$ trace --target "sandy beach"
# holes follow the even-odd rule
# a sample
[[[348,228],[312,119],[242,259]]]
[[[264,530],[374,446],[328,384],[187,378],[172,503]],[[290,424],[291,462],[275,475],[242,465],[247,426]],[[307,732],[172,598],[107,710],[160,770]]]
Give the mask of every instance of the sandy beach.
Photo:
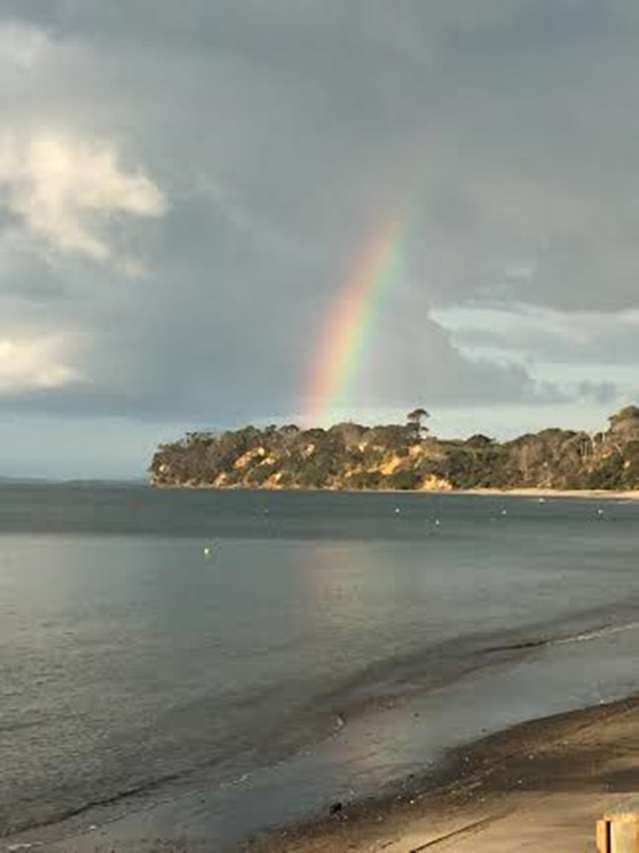
[[[446,492],[446,494],[486,495],[501,496],[515,496],[539,498],[556,498],[612,500],[639,500],[639,490],[628,490],[624,491],[614,490],[564,490],[537,488],[526,488],[503,490],[497,489],[483,488],[459,491]]]
[[[408,780],[405,789],[385,799],[334,809],[334,814],[312,825],[285,830],[243,847],[252,853],[338,853],[342,851],[413,853],[434,849],[471,853],[508,853],[521,850],[567,853],[595,850],[595,820],[606,812],[635,803],[639,782],[639,697],[527,723],[453,752],[436,778]]]
[[[204,484],[192,484],[168,485],[153,483],[152,488],[160,490],[173,491],[245,492],[254,493],[307,493],[374,494],[466,496],[519,497],[553,499],[627,500],[639,501],[639,490],[579,489],[574,490],[530,487],[508,489],[490,488],[458,489],[391,489],[387,488],[371,489],[357,489],[311,488],[296,488],[290,487],[284,488],[270,487],[248,488],[242,485],[222,487]]]

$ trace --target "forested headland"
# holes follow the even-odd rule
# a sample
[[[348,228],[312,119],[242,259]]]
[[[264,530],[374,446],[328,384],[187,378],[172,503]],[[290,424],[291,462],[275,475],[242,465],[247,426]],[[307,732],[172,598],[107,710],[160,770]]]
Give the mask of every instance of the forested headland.
[[[399,489],[406,490],[519,489],[523,488],[632,490],[639,488],[639,408],[630,405],[610,417],[608,430],[597,433],[552,428],[500,443],[480,433],[465,439],[445,439],[432,436],[425,425],[427,414],[422,408],[410,413],[405,423],[370,426],[347,422],[327,428],[302,429],[293,424],[260,428],[250,426],[217,434],[206,432],[189,433],[178,441],[160,445],[150,464],[151,483],[157,486],[227,488],[367,490]]]

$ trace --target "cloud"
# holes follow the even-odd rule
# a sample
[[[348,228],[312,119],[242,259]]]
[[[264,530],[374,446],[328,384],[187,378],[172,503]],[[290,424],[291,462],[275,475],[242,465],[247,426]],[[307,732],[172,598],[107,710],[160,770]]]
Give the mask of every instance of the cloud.
[[[82,378],[80,372],[67,361],[67,343],[59,337],[32,338],[12,339],[0,337],[0,395],[19,395],[34,391],[44,391],[61,388],[78,381]]]
[[[4,206],[35,236],[43,239],[51,248],[66,254],[75,254],[102,262],[113,258],[117,250],[110,242],[104,226],[119,216],[160,217],[167,211],[167,203],[162,191],[140,170],[128,173],[121,167],[116,149],[113,145],[102,140],[92,140],[49,130],[41,130],[28,134],[5,134],[0,140],[0,188],[3,192]],[[122,258],[123,266],[134,268],[134,259]]]
[[[572,312],[513,302],[493,301],[475,302],[433,310],[432,315],[449,333],[460,353],[472,361],[520,364],[537,388],[549,382],[564,400],[585,401],[599,407],[616,408],[636,398],[637,332],[639,328],[639,310],[627,309],[610,312],[588,311]]]
[[[21,70],[28,70],[47,54],[51,47],[51,42],[44,30],[14,20],[0,22],[0,68],[3,63],[16,66]]]
[[[457,347],[471,357],[498,352],[516,361],[539,360],[561,364],[576,363],[616,366],[636,363],[638,357],[637,336],[639,329],[639,309],[625,309],[614,311],[568,311],[516,302],[490,301],[476,301],[458,305],[453,305],[432,310],[431,316],[450,332]]]
[[[592,398],[598,403],[605,405],[609,405],[619,397],[619,392],[615,383],[609,381],[595,382],[585,380],[578,384],[577,390],[580,397],[585,398]]]
[[[560,421],[570,396],[580,403],[569,415],[593,423],[595,407],[633,392],[639,348],[633,312],[639,307],[639,197],[633,177],[639,170],[636,43],[639,15],[632,0],[449,0],[445,3],[297,0],[183,0],[133,0],[117,11],[97,0],[4,0],[0,14],[0,91],[4,136],[0,133],[0,338],[14,341],[83,335],[82,372],[92,380],[21,394],[20,412],[127,418],[230,426],[266,416],[275,420],[303,410],[306,384],[331,312],[376,229],[397,215],[403,220],[402,274],[381,291],[345,403],[352,418],[369,408],[446,407],[458,418],[499,406],[500,422],[523,412],[534,423]],[[52,360],[71,367],[80,362],[64,348]]]

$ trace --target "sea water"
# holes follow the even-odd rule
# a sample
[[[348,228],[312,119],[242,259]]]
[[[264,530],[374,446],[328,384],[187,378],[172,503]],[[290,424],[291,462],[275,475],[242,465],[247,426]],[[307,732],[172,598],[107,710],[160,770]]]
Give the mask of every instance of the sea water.
[[[186,491],[131,486],[23,484],[0,488],[0,834],[9,844],[22,831],[48,843],[96,826],[142,850],[142,839],[181,837],[219,849],[274,824],[322,813],[334,799],[358,798],[436,764],[446,748],[525,719],[617,698],[637,691],[639,639],[639,502],[428,495]]]

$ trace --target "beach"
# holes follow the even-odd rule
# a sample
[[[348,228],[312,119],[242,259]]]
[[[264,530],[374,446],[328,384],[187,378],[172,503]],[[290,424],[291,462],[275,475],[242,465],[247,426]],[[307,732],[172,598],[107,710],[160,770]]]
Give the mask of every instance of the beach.
[[[565,490],[538,488],[521,488],[505,490],[501,489],[481,488],[479,489],[461,490],[449,493],[482,496],[514,496],[534,498],[547,498],[613,500],[639,500],[639,490],[613,490],[597,489]]]
[[[436,775],[407,781],[404,789],[383,800],[373,800],[350,807],[346,804],[332,815],[314,824],[284,830],[243,848],[254,853],[336,853],[343,851],[410,853],[433,849],[472,853],[504,853],[521,850],[563,853],[594,850],[595,821],[605,813],[637,806],[639,782],[639,698],[631,699],[527,723],[453,751]]]
[[[633,501],[639,500],[639,490],[633,489],[624,490],[602,489],[560,489],[540,487],[503,488],[483,487],[466,489],[448,488],[422,488],[418,489],[368,488],[355,489],[326,487],[325,488],[264,486],[256,489],[248,488],[242,485],[226,486],[217,486],[209,484],[190,484],[170,485],[153,482],[153,489],[172,491],[234,492],[261,493],[266,495],[276,493],[305,494],[326,493],[354,495],[368,494],[442,496],[465,496],[502,498],[516,497],[549,499]]]
[[[458,853],[511,853],[515,851],[543,851],[547,853],[586,853],[595,850],[595,821],[606,813],[636,808],[639,784],[639,698],[633,698],[528,722],[452,751],[435,772],[415,776],[383,796],[356,803],[343,802],[340,808],[312,822],[287,826],[237,845],[211,847],[207,839],[154,837],[143,814],[124,830],[118,822],[68,836],[63,840],[40,848],[54,853],[203,853],[210,850],[249,853],[375,853],[419,853],[433,849]],[[30,843],[27,834],[20,843]]]

